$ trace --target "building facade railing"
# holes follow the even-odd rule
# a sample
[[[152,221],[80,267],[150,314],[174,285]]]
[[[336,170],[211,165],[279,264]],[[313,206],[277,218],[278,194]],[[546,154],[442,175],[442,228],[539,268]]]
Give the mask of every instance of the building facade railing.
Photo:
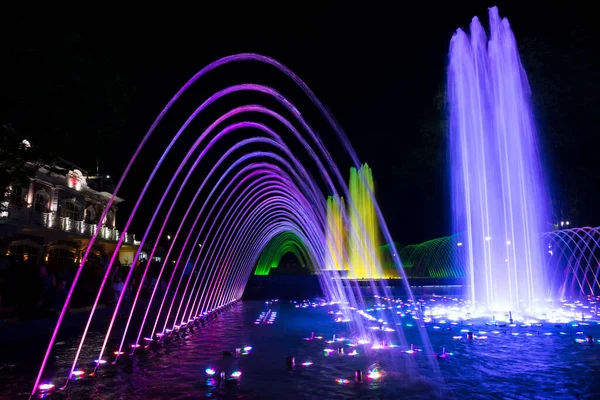
[[[30,208],[24,207],[17,207],[9,204],[7,210],[0,215],[0,219],[9,220],[24,223],[29,223],[42,226],[51,229],[56,229],[81,235],[91,237],[96,233],[97,225],[74,219],[67,217],[57,217],[55,212],[39,212]],[[116,229],[105,226],[102,226],[98,235],[99,238],[110,241],[118,241],[120,238],[120,232]],[[127,244],[136,244],[135,235],[126,233],[123,242]]]

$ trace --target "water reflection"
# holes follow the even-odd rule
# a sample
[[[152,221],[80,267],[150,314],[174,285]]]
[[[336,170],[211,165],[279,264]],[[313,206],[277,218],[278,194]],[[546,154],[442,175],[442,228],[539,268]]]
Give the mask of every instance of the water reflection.
[[[72,382],[66,391],[53,393],[49,399],[190,399],[204,398],[227,399],[291,399],[466,398],[592,398],[600,394],[600,387],[595,378],[600,370],[600,345],[578,344],[575,339],[591,335],[600,339],[600,331],[594,322],[583,329],[569,325],[558,325],[489,327],[482,321],[467,327],[480,340],[468,340],[462,330],[466,327],[429,324],[428,329],[434,351],[439,354],[443,347],[451,356],[438,360],[445,383],[436,382],[427,376],[428,360],[424,352],[406,353],[407,349],[388,347],[373,350],[369,345],[348,346],[345,352],[337,352],[341,340],[329,345],[324,342],[334,337],[352,337],[351,333],[345,331],[348,324],[334,322],[326,307],[312,308],[298,308],[284,304],[277,307],[278,316],[274,323],[255,325],[255,320],[265,306],[262,302],[242,302],[207,325],[185,335],[175,335],[169,338],[169,343],[149,351],[140,351],[133,357],[123,356],[117,365],[103,365],[93,377],[88,376],[94,368],[93,360],[102,341],[100,333],[92,334],[79,368],[85,372],[85,377]],[[11,354],[2,361],[0,398],[27,398],[32,376],[39,360],[33,344],[25,354]],[[51,369],[57,382],[68,373],[77,338],[70,338],[56,348]],[[424,376],[411,381],[404,368],[406,357],[413,357]],[[420,346],[417,327],[403,323],[408,343]],[[383,373],[376,379],[368,379],[369,367],[376,362]],[[355,370],[361,370],[366,378],[359,382],[355,380]],[[295,357],[295,365],[289,368],[285,362],[288,356]],[[323,339],[304,340],[312,332]],[[337,350],[327,355],[322,351],[329,346]],[[224,350],[233,354],[224,356]]]

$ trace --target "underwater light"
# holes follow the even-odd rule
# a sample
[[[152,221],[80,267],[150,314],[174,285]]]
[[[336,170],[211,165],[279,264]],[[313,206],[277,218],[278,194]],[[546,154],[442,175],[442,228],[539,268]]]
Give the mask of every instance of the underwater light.
[[[210,368],[207,368],[206,367],[205,372],[207,375],[212,376],[216,374],[216,371],[214,369]]]
[[[240,371],[234,371],[231,375],[231,377],[235,378],[239,378],[242,374],[242,372]]]
[[[104,364],[108,361],[101,359],[103,360],[99,360],[97,359],[93,361],[97,364]]]
[[[350,381],[347,379],[342,378],[338,378],[337,380],[336,378],[336,382],[339,384],[348,384]]]
[[[308,361],[301,364],[303,366],[308,366],[313,365],[313,362]]]
[[[373,371],[368,374],[368,378],[375,380],[376,380],[382,377],[382,374],[378,371]]]
[[[85,371],[81,370],[75,370],[71,373],[71,377],[76,379],[80,379],[85,373]]]
[[[49,383],[45,383],[47,384],[40,384],[38,387],[40,391],[48,391],[54,388],[55,386],[56,385]]]

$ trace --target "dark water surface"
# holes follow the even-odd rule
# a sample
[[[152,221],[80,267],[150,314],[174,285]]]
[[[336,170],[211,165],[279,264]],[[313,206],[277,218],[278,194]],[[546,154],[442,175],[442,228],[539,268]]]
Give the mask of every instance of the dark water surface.
[[[336,307],[296,308],[290,304],[269,304],[254,301],[239,303],[204,327],[196,328],[185,337],[172,339],[163,346],[153,350],[141,350],[133,357],[124,356],[118,365],[107,364],[100,369],[98,375],[73,382],[66,391],[51,393],[50,399],[192,399],[204,398],[227,399],[384,399],[475,398],[498,399],[565,399],[600,398],[600,343],[592,345],[576,343],[575,339],[591,335],[600,340],[600,330],[595,322],[584,326],[546,324],[540,327],[497,328],[475,323],[467,328],[488,339],[469,341],[459,325],[434,328],[437,324],[429,324],[427,329],[435,352],[440,352],[443,347],[453,354],[447,359],[434,360],[439,364],[441,376],[436,377],[429,363],[434,356],[423,351],[411,355],[404,352],[404,347],[375,350],[362,346],[357,346],[358,356],[347,355],[353,348],[345,347],[345,354],[332,353],[328,356],[322,351],[326,348],[336,349],[344,344],[327,344],[322,340],[302,340],[313,332],[329,340],[334,335],[349,335],[348,324],[334,322],[328,311]],[[45,343],[34,343],[28,345],[3,349],[0,358],[0,398],[12,399],[27,398],[38,367]],[[58,387],[63,384],[78,342],[74,337],[59,343],[48,370],[56,376],[51,381]],[[90,373],[103,338],[99,332],[91,332],[78,366]],[[378,362],[386,374],[381,380],[356,383],[353,378],[356,368],[365,372],[373,362]],[[219,389],[216,379],[210,379],[204,371],[209,367],[230,374],[235,371],[243,372],[239,380],[230,379]],[[421,344],[416,327],[403,320],[407,343]],[[254,324],[260,313],[269,309],[277,313],[272,324]],[[252,346],[250,354],[237,357],[223,357],[223,351]],[[416,362],[421,377],[409,379],[406,369],[407,357]],[[285,360],[287,355],[296,357],[296,366],[288,370]],[[349,379],[347,384],[336,383],[336,379]],[[299,365],[306,360],[314,363],[309,366]],[[112,347],[107,355],[112,357]]]

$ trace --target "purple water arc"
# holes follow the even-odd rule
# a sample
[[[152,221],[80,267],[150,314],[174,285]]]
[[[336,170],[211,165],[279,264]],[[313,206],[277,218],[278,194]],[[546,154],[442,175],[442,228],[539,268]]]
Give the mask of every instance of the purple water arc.
[[[257,61],[274,66],[284,73],[298,84],[328,120],[357,167],[360,163],[354,151],[351,147],[344,133],[330,114],[306,85],[294,74],[287,68],[270,58],[254,54],[241,54],[230,57],[226,57],[211,64],[201,70],[177,92],[160,114],[140,143],[119,181],[113,194],[101,216],[100,221],[104,220],[108,211],[140,153],[145,144],[168,111],[185,91],[198,79],[210,71],[224,64],[240,61]],[[174,145],[176,141],[191,122],[200,112],[222,96],[241,90],[252,90],[267,94],[283,104],[294,116],[315,143],[318,150],[326,160],[325,164],[332,172],[343,192],[347,194],[347,189],[342,176],[332,158],[323,145],[320,139],[306,122],[296,107],[275,90],[259,85],[246,84],[232,87],[219,92],[208,99],[196,110],[179,130],[167,147],[149,177],[135,205],[123,233],[126,233],[147,189],[167,155]],[[88,247],[83,256],[67,297],[67,301],[60,314],[54,331],[43,359],[32,393],[32,396],[36,391],[50,354],[63,321],[65,313],[90,251],[96,239],[97,234],[94,234],[90,240]],[[136,260],[143,244],[148,238],[150,227],[154,222],[158,211],[162,206],[175,180],[174,178],[165,191],[155,213],[148,226],[136,255]],[[74,360],[72,370],[76,364],[92,318],[98,302],[98,295],[83,333],[83,337]],[[383,219],[377,202],[373,200],[383,233],[388,243],[393,243],[386,225]],[[320,163],[316,153],[312,152],[313,158],[318,164],[331,190],[336,191],[324,165]],[[221,278],[216,282],[210,282],[213,287],[216,283],[220,288],[227,277],[236,276],[230,271],[220,271]],[[109,326],[101,352],[103,353],[109,336],[114,324],[117,311],[116,309]],[[115,259],[114,254],[100,286],[105,286],[110,270]],[[192,301],[192,311],[201,308],[204,301],[201,295],[201,301]],[[320,246],[313,245],[313,254],[317,262],[324,257],[318,255]],[[191,150],[176,173],[178,175],[191,155]],[[130,285],[132,271],[127,274],[125,285]],[[123,242],[124,236],[118,241],[115,251],[117,253]],[[402,276],[406,278],[397,258],[395,262]],[[195,292],[201,289],[206,290],[208,279],[204,285],[200,284]],[[297,133],[289,123],[284,123],[289,131]],[[403,280],[407,293],[411,293],[407,280]],[[139,289],[134,300],[134,310],[139,296]],[[218,258],[220,254],[227,251],[226,247],[218,254],[211,255]],[[121,307],[122,295],[118,298],[117,307]],[[193,294],[193,289],[186,301],[189,304]],[[165,230],[166,222],[161,225],[161,232]],[[175,268],[169,282],[172,282],[176,270]],[[178,266],[182,256],[181,252],[177,259]],[[100,232],[101,222],[99,222],[96,232]],[[210,271],[209,278],[215,271],[214,266]],[[302,228],[306,228],[308,224],[305,219]],[[248,256],[253,258],[258,250],[254,250],[254,254]],[[120,348],[122,348],[125,335],[123,336]],[[216,300],[212,299],[210,304],[214,304]],[[156,322],[160,316],[161,311],[159,311]],[[278,117],[272,113],[270,115],[276,118]],[[144,270],[144,278],[148,269]],[[217,126],[216,121],[211,127]],[[297,137],[303,140],[299,133]],[[174,206],[175,202],[173,202],[170,209]],[[171,305],[167,314],[170,314]],[[423,330],[419,328],[421,333],[424,334]],[[165,268],[163,263],[161,271]],[[193,266],[196,268],[198,261]],[[319,220],[313,217],[313,221]],[[293,229],[289,225],[287,229]],[[239,289],[236,289],[239,297]],[[161,304],[165,303],[163,298]],[[183,183],[179,189],[183,188]],[[203,271],[207,273],[207,268]],[[222,303],[222,299],[217,302]],[[208,130],[204,133],[208,134]],[[185,318],[186,311],[183,316]]]

